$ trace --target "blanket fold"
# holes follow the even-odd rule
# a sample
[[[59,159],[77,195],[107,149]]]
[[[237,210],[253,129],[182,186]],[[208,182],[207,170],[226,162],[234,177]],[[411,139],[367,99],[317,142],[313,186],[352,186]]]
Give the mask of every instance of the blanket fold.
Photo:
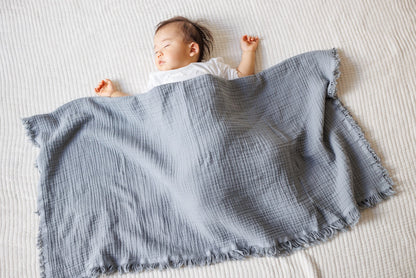
[[[50,113],[23,118],[22,122],[29,138],[39,149],[36,163],[40,176],[38,187],[38,207],[40,219],[38,242],[43,277],[96,277],[103,273],[138,271],[150,269],[212,264],[231,259],[242,259],[248,256],[279,256],[331,238],[336,232],[355,225],[359,219],[361,209],[373,206],[393,194],[393,182],[358,125],[337,96],[337,80],[340,76],[338,52],[336,48],[299,54],[254,75],[232,80],[227,80],[208,74],[184,81],[160,85],[143,94],[118,98],[86,97],[66,103]]]

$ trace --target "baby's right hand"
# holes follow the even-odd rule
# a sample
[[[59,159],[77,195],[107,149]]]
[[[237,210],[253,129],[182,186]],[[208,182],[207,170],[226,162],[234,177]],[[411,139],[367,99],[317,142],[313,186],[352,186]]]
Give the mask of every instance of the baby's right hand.
[[[111,97],[111,96],[115,91],[115,87],[112,82],[112,81],[108,79],[105,79],[101,81],[95,89],[95,93],[96,91],[97,95],[102,96]]]

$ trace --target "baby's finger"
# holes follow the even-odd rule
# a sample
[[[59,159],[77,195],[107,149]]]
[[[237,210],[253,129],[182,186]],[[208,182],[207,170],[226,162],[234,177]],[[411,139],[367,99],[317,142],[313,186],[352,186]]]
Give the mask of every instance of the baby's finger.
[[[258,40],[258,37],[250,36],[249,39],[250,42],[254,42]]]

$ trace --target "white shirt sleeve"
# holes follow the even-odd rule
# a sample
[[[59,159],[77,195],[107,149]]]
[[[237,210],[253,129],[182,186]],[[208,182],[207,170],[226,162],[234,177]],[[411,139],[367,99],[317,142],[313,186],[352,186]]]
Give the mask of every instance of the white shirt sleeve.
[[[230,80],[238,78],[238,73],[236,69],[232,67],[225,63],[222,57],[216,57],[218,58],[213,58],[213,61],[215,65],[218,70],[218,75],[226,79]]]
[[[159,85],[155,77],[155,73],[153,72],[152,71],[149,75],[147,86],[145,90],[146,92]]]

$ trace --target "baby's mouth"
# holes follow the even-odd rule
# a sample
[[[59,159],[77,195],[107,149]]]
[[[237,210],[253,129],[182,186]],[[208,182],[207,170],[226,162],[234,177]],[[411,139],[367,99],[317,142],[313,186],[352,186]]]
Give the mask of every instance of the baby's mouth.
[[[165,61],[159,61],[159,65],[161,65],[165,63]]]

